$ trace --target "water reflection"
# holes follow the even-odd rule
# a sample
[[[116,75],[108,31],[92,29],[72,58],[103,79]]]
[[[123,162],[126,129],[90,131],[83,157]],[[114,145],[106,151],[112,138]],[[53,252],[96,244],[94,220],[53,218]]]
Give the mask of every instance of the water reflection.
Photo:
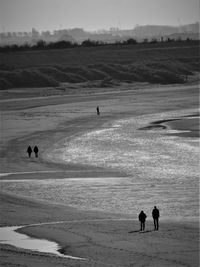
[[[13,227],[0,227],[0,243],[5,244],[11,245],[16,247],[44,253],[49,253],[62,257],[64,257],[72,259],[82,259],[80,258],[61,254],[58,250],[60,249],[60,248],[58,244],[54,242],[43,239],[38,239],[32,238],[27,235],[16,232],[17,228],[18,229],[23,227],[16,226]]]
[[[110,127],[82,134],[66,142],[61,143],[47,156],[53,160],[62,160],[64,163],[69,162],[93,165],[121,171],[125,172],[128,177],[103,179],[103,178],[64,179],[56,180],[52,179],[46,180],[16,182],[14,181],[1,181],[2,190],[3,190],[21,195],[30,196],[37,198],[64,204],[87,210],[99,210],[130,215],[136,218],[139,210],[143,209],[150,214],[153,206],[158,206],[161,212],[162,217],[177,219],[178,218],[198,218],[199,196],[199,139],[184,138],[163,134],[175,132],[173,130],[159,129],[147,131],[145,130],[138,130],[153,121],[162,120],[176,116],[185,116],[184,112],[178,111],[175,115],[171,112],[149,115],[140,116],[114,122]],[[49,174],[49,178],[54,178],[53,175]]]

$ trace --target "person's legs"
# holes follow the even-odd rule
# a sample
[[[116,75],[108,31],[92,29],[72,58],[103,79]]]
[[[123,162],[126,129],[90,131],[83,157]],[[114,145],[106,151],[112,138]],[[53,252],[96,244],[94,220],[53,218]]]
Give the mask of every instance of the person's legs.
[[[142,232],[144,229],[144,222],[142,222]]]
[[[156,219],[153,219],[154,223],[154,230],[156,230]]]
[[[142,231],[143,226],[141,220],[140,223],[140,231]]]
[[[158,231],[159,227],[159,219],[157,217],[156,222],[156,228]]]

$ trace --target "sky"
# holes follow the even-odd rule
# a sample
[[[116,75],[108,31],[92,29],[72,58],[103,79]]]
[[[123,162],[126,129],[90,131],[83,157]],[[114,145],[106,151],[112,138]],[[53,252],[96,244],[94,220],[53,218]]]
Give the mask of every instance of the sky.
[[[121,29],[133,29],[137,24],[142,25],[182,25],[192,23],[199,21],[199,0],[0,0],[0,32],[17,31],[31,31],[32,27],[40,31],[48,30],[53,31],[53,30],[74,28],[76,27],[91,31],[103,29],[108,29],[111,27],[117,27]]]

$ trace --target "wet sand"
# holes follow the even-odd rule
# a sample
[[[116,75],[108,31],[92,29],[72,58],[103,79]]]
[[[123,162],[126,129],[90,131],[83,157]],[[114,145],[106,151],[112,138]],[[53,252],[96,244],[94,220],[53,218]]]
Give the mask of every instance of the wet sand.
[[[16,248],[8,245],[0,245],[1,253],[0,262],[1,266],[78,266],[198,266],[198,222],[162,221],[159,232],[152,231],[153,227],[151,218],[147,219],[146,231],[142,233],[138,232],[138,222],[133,220],[128,216],[91,211],[82,211],[63,205],[51,203],[6,193],[1,190],[1,222],[1,226],[23,225],[35,223],[81,220],[78,222],[70,222],[29,227],[24,228],[21,231],[35,237],[56,241],[62,248],[62,252],[74,256],[86,258],[87,262],[60,258],[55,256]],[[63,138],[71,138],[86,131],[106,127],[114,120],[138,115],[184,109],[187,116],[193,109],[198,108],[197,86],[187,87],[182,86],[173,88],[168,87],[152,89],[115,94],[98,96],[76,97],[72,103],[63,104],[63,98],[55,98],[52,105],[44,105],[42,100],[36,99],[30,105],[22,100],[15,102],[9,101],[2,104],[2,129],[1,156],[2,160],[1,173],[13,173],[6,176],[2,176],[1,179],[45,179],[53,174],[53,178],[70,177],[97,177],[121,176],[125,174],[101,168],[71,164],[64,165],[60,163],[47,162],[45,157],[49,149]],[[29,160],[24,150],[28,144],[38,144],[40,151],[38,160],[33,157]],[[99,118],[94,113],[98,104],[104,112]],[[166,98],[172,100],[166,102]]]
[[[172,129],[178,130],[184,132],[180,132],[176,134],[174,134],[183,137],[193,137],[198,138],[200,137],[199,130],[200,132],[199,125],[199,114],[197,114],[197,115],[191,118],[182,118],[179,120],[171,121],[165,124],[167,125]]]
[[[173,135],[183,137],[192,137],[199,138],[200,136],[199,131],[200,133],[199,122],[199,117],[200,117],[199,113],[196,113],[186,116],[174,118],[170,119],[162,120],[151,122],[151,124],[145,127],[141,128],[141,130],[163,129],[172,129],[178,131],[176,132],[178,133],[174,132]]]
[[[37,238],[44,238],[58,243],[62,248],[61,252],[67,255],[78,257],[86,258],[87,261],[65,259],[43,253],[40,253],[22,249],[18,249],[8,245],[0,245],[1,252],[0,263],[11,263],[15,266],[24,266],[23,264],[30,266],[67,266],[91,266],[132,266],[141,266],[145,265],[150,266],[198,266],[198,222],[184,222],[160,221],[160,231],[154,231],[152,219],[148,218],[145,231],[140,232],[138,222],[129,218],[121,218],[115,215],[96,212],[85,212],[76,210],[65,206],[46,203],[10,195],[8,194],[3,194],[1,200],[2,207],[6,207],[8,215],[4,222],[4,225],[11,224],[25,224],[43,222],[57,222],[65,220],[70,222],[47,224],[39,226],[32,226],[23,228],[19,231]]]

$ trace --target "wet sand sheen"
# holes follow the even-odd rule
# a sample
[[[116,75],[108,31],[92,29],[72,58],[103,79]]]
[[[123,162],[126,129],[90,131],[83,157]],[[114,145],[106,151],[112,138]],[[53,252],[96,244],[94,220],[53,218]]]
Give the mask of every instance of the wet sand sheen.
[[[136,149],[137,139],[139,134],[138,140],[140,155],[137,151],[137,157],[143,157],[139,162],[138,172],[136,169],[136,159],[127,166],[127,161],[131,160],[125,158],[125,167],[121,165],[124,160],[120,156],[118,165],[124,168],[125,172],[130,167],[132,174],[125,178],[112,176],[109,179],[101,177],[80,177],[73,180],[65,176],[67,172],[59,173],[59,179],[55,180],[53,172],[50,180],[39,181],[40,179],[28,181],[20,181],[20,176],[25,178],[26,174],[30,175],[32,173],[24,173],[16,175],[11,174],[8,178],[11,181],[2,180],[2,188],[7,191],[19,193],[23,195],[29,195],[33,197],[55,202],[68,204],[75,207],[86,210],[89,209],[105,210],[109,212],[133,213],[137,217],[137,211],[141,205],[149,211],[155,203],[159,203],[161,209],[165,211],[161,216],[167,218],[171,216],[183,218],[188,217],[195,218],[198,197],[197,188],[197,177],[195,180],[195,166],[192,168],[188,166],[186,174],[191,176],[193,171],[194,177],[184,179],[183,175],[186,170],[184,168],[180,169],[180,164],[182,161],[182,155],[185,150],[173,147],[177,145],[177,141],[163,142],[157,144],[157,133],[153,133],[153,140],[149,139],[149,135],[146,131],[141,140],[141,131],[137,131],[137,124],[133,134],[132,125],[135,121],[139,124],[161,116],[158,114],[145,116],[132,118],[123,120],[113,122],[114,132],[122,127],[124,132],[127,122],[132,138],[130,145],[126,138],[131,136],[124,135],[119,136],[126,140],[122,145],[126,153],[130,152],[131,157],[136,157],[133,153]],[[89,164],[92,164],[93,159],[96,157],[100,150],[99,143],[103,143],[104,134],[109,133],[110,129],[104,127],[104,129],[95,131],[87,132],[86,137],[89,135],[86,141],[87,147],[93,139],[97,140],[98,149],[95,149],[95,156],[89,158]],[[181,156],[179,163],[179,170],[184,173],[177,173],[177,167],[172,165],[171,170],[176,173],[164,173],[165,169],[158,169],[159,175],[153,172],[152,166],[155,168],[159,167],[162,159],[162,165],[165,166],[167,162],[172,163],[168,160],[177,151]],[[109,150],[105,156],[98,157],[97,165],[114,149],[109,147],[109,143],[114,142],[115,135],[112,131],[108,141],[106,139],[106,146]],[[193,165],[197,158],[195,156],[195,161],[192,160],[194,152],[186,150],[186,158],[183,165],[189,165],[188,162]],[[140,172],[145,171],[142,161],[146,160],[146,167],[153,157],[155,162],[150,165],[145,174],[141,176]],[[52,152],[53,160],[57,154],[57,159],[62,156],[62,152],[58,148],[56,153]],[[178,112],[165,113],[161,115],[167,117],[178,115]],[[158,154],[161,144],[164,149],[163,153]],[[64,141],[60,143],[61,149],[65,149]],[[117,150],[117,155],[111,159],[119,157],[119,154],[124,155]],[[146,195],[148,195],[148,201],[150,206],[146,206]],[[34,174],[41,178],[42,171]],[[158,136],[159,139],[166,132],[162,131]],[[79,139],[81,146],[83,141],[82,134]],[[83,155],[86,159],[89,153],[85,154],[85,150],[83,150]],[[74,153],[78,154],[79,142]],[[19,179],[17,184],[14,182],[15,176]],[[159,123],[169,121],[169,119],[156,122]],[[73,138],[69,141],[72,142],[72,147],[74,147]],[[145,141],[143,147],[140,145],[143,140]],[[44,177],[49,178],[50,172]],[[134,147],[130,149],[133,140]],[[181,138],[178,144],[182,145]],[[115,146],[118,147],[118,139]],[[170,166],[168,163],[167,167],[169,170]],[[151,177],[148,171],[151,170]],[[160,180],[160,176],[165,178]],[[132,203],[136,204],[132,208]],[[69,157],[73,154],[70,152]],[[142,153],[142,149],[146,150]],[[150,154],[152,149],[152,156]],[[168,154],[166,154],[168,148]]]
[[[194,137],[199,138],[200,134],[199,135],[200,130],[199,125],[199,118],[200,120],[199,114],[193,114],[195,115],[190,115],[182,117],[177,117],[177,118],[161,120],[153,122],[148,126],[141,128],[143,129],[150,130],[156,128],[166,129],[168,128],[173,129],[179,131],[179,132],[172,134],[174,135],[182,137]]]
[[[172,222],[162,221],[159,233],[155,233],[152,229],[153,225],[149,216],[145,232],[140,234],[138,231],[138,221],[98,222],[82,222],[75,224],[42,225],[37,227],[31,227],[22,230],[27,234],[40,238],[54,240],[62,246],[64,254],[65,253],[95,260],[95,266],[101,267],[106,265],[117,266],[140,266],[144,265],[155,266],[198,266],[198,227],[196,223],[178,222]],[[13,194],[5,196],[1,201],[3,209],[2,212],[1,225],[26,224],[41,221],[51,221],[75,219],[83,219],[104,217],[109,218],[110,214],[103,214],[100,212],[89,212],[73,209],[63,205],[58,205],[51,203],[33,201],[33,199],[14,196]],[[53,257],[44,257],[42,253],[38,254],[34,252],[30,253],[24,250],[0,244],[1,256],[0,261],[3,266],[16,262],[20,267],[24,265],[42,267],[46,266],[50,267],[71,265],[72,266],[94,266],[94,262],[80,263],[70,261],[70,259],[64,259]],[[38,169],[43,171],[47,166],[43,161],[41,165],[32,161],[28,162],[25,157],[21,157],[19,162],[13,160],[15,153],[9,153],[8,158],[14,165],[6,172],[27,171]],[[63,128],[57,129],[53,132],[47,130],[44,134],[45,138],[42,139],[41,132],[28,138],[24,138],[22,133],[21,142],[15,139],[8,147],[10,150],[14,145],[14,149],[19,148],[23,151],[25,142],[40,140],[42,145],[46,137],[61,130],[65,135],[69,135],[70,129],[65,125],[65,134]],[[156,97],[156,101],[151,105],[152,109],[144,111],[147,113],[158,113],[160,107],[162,111],[164,103],[160,103]],[[125,106],[123,102],[120,112],[118,101],[117,106],[117,113],[124,112]],[[189,107],[189,101],[193,104],[194,102],[193,95],[188,102],[188,96],[183,100],[184,104],[186,99]],[[174,103],[170,102],[172,106],[166,105],[168,110],[178,106]],[[178,92],[177,103],[180,103],[180,99],[183,95]],[[133,108],[135,106],[131,104],[129,115],[134,113]],[[138,113],[142,112],[146,105],[141,104],[142,108]],[[78,124],[84,125],[84,120],[79,120]],[[53,138],[45,144],[52,144]],[[170,93],[170,97],[174,92],[174,88]],[[52,164],[50,168],[54,169],[55,165]],[[34,178],[42,175],[38,173]],[[34,130],[41,131],[40,127]],[[117,115],[110,118],[116,119]],[[149,103],[150,92],[147,101]],[[92,106],[96,106],[99,100]],[[159,93],[159,98],[163,91]],[[91,124],[91,120],[86,127]],[[33,174],[27,174],[28,177]],[[153,105],[157,105],[156,109]],[[57,175],[55,171],[54,177]]]
[[[74,162],[82,164],[89,164],[95,166],[100,166],[106,168],[117,169],[126,173],[128,177],[119,179],[112,177],[112,185],[111,180],[101,179],[90,180],[86,179],[74,180],[74,184],[70,184],[70,180],[66,182],[66,188],[70,188],[74,195],[66,200],[61,197],[62,193],[58,196],[58,199],[77,207],[87,209],[87,203],[89,208],[105,209],[109,211],[125,213],[130,212],[136,216],[138,208],[141,206],[149,211],[154,204],[159,202],[160,208],[164,211],[161,216],[166,217],[175,218],[198,217],[198,173],[197,169],[198,165],[198,149],[195,143],[198,143],[198,139],[185,139],[168,136],[175,133],[169,129],[156,131],[142,131],[138,130],[139,126],[144,125],[159,118],[164,119],[155,122],[158,123],[180,119],[193,112],[184,110],[139,116],[115,121],[110,124],[107,128],[89,131],[67,141],[63,140],[61,144],[57,147],[55,151],[50,152],[53,160],[56,154],[56,160],[60,159],[64,163]],[[64,197],[71,194],[66,190],[64,182],[62,188]],[[50,191],[53,190],[54,185],[50,185]],[[73,204],[73,196],[77,197]],[[112,196],[111,200],[108,196]],[[133,207],[131,203],[135,203]]]
[[[199,118],[200,117],[187,117],[189,118],[185,118],[178,120],[176,120],[165,123],[163,123],[167,125],[172,129],[178,130],[181,132],[176,134],[176,135],[182,137],[191,137],[198,138],[200,137]]]
[[[87,267],[94,266],[101,267],[106,265],[117,266],[130,266],[130,262],[137,266],[145,265],[166,267],[173,266],[198,266],[198,222],[184,222],[160,221],[160,232],[153,231],[153,223],[150,217],[147,219],[145,232],[138,232],[139,225],[137,220],[117,218],[108,214],[97,212],[91,213],[73,209],[66,206],[34,201],[27,198],[21,198],[10,195],[4,195],[4,203],[7,203],[7,210],[17,210],[13,222],[21,221],[22,211],[25,212],[24,222],[42,220],[49,218],[50,223],[36,223],[34,226],[24,227],[18,231],[30,236],[51,240],[59,244],[62,249],[62,253],[88,259],[90,261],[82,261],[68,258],[47,256],[43,253],[38,254],[33,251],[30,253],[26,250],[12,248],[5,245],[0,244],[1,255],[8,257],[11,262],[18,262],[20,267],[24,265],[24,260],[30,266],[44,267],[63,266],[67,263],[71,266],[82,266]],[[68,222],[63,221],[56,223],[55,218],[62,220],[64,219]]]

